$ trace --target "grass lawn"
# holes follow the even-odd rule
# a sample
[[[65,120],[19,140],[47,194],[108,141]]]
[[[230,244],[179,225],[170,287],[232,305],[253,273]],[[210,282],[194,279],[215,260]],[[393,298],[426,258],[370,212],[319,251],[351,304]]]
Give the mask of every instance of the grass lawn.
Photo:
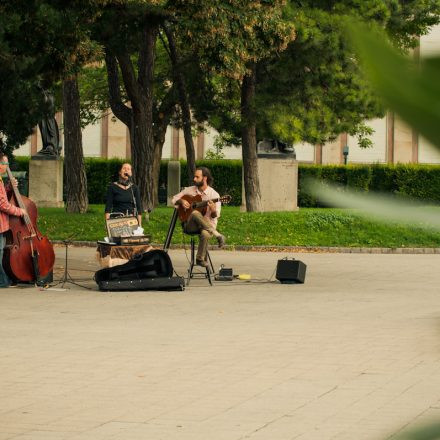
[[[440,247],[440,231],[433,231],[414,226],[404,226],[397,224],[386,224],[368,220],[358,216],[353,210],[322,208],[304,208],[296,212],[258,213],[248,213],[240,212],[238,207],[226,207],[222,207],[222,214],[219,224],[219,229],[227,238],[227,244],[232,245],[327,246],[362,247]],[[94,241],[102,239],[106,234],[103,205],[91,205],[87,214],[68,214],[61,208],[39,208],[39,216],[38,223],[40,231],[52,240],[60,240],[70,238],[77,241]],[[172,213],[172,208],[160,207],[153,211],[148,222],[143,222],[146,233],[152,234],[154,243],[164,243]],[[181,227],[177,224],[172,243],[183,243]],[[440,213],[440,208],[435,208]]]

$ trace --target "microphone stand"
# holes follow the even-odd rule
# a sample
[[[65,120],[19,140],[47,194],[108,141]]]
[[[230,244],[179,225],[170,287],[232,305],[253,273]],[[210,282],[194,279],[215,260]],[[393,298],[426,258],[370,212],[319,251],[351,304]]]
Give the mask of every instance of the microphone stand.
[[[138,211],[137,206],[136,199],[134,195],[133,187],[133,183],[131,177],[127,175],[126,176],[128,180],[129,180],[131,184],[130,188],[133,202],[134,210],[134,215],[138,221],[137,216],[138,218]],[[139,227],[140,226],[139,224],[139,220],[138,223]]]

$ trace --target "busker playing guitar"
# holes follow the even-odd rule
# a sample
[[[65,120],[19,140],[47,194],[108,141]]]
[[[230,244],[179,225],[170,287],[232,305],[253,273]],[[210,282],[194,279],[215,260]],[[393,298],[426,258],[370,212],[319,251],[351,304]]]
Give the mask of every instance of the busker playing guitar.
[[[199,234],[200,238],[196,258],[196,264],[203,267],[208,267],[207,256],[208,241],[213,235],[217,239],[219,247],[223,247],[225,243],[225,237],[217,231],[217,224],[221,209],[221,201],[214,203],[212,199],[220,199],[219,195],[211,186],[213,179],[209,169],[205,167],[197,167],[194,176],[194,186],[186,187],[179,193],[173,197],[172,203],[180,208],[182,207],[186,210],[190,210],[191,206],[190,202],[184,198],[190,199],[191,197],[200,196],[203,201],[207,201],[207,209],[204,215],[195,209],[191,213],[186,221],[183,222],[183,229],[186,234]]]

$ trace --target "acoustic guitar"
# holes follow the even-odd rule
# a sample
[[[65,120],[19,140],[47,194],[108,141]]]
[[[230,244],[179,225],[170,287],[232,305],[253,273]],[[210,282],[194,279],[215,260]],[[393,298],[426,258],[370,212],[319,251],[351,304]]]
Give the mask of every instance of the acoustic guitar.
[[[206,214],[208,202],[211,201],[215,203],[220,201],[223,204],[227,204],[231,201],[232,197],[229,195],[225,195],[218,198],[213,199],[209,200],[202,200],[201,195],[192,196],[190,195],[185,195],[181,197],[181,200],[185,200],[190,203],[190,207],[186,209],[180,204],[178,206],[178,215],[181,222],[186,222],[191,214],[195,210],[201,212],[202,216]]]

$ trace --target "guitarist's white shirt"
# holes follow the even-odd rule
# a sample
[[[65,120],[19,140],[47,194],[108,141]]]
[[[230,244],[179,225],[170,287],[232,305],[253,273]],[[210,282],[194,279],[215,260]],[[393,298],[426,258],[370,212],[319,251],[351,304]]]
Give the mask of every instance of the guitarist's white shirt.
[[[219,199],[220,197],[219,193],[209,186],[202,192],[197,186],[190,186],[186,187],[172,198],[172,204],[175,205],[180,198],[185,195],[195,196],[201,194],[202,200],[206,201],[214,199]],[[208,206],[204,217],[212,224],[215,229],[217,228],[217,222],[221,212],[221,203],[219,200],[216,204],[216,208],[217,216],[214,218],[211,217],[211,210]]]

